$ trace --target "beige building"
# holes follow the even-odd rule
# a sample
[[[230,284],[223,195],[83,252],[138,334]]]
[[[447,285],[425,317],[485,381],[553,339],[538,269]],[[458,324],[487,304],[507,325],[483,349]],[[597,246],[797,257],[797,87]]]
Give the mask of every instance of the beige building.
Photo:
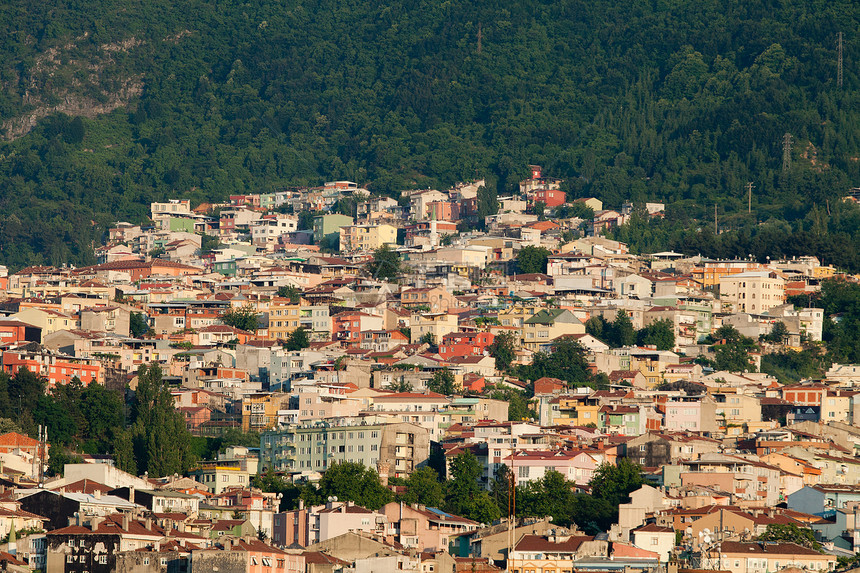
[[[433,336],[433,340],[437,344],[441,343],[443,337],[447,334],[458,330],[458,316],[449,314],[442,312],[424,313],[413,315],[410,322],[411,344],[419,343],[423,337],[429,333]]]
[[[540,350],[542,345],[547,345],[560,336],[585,334],[585,326],[571,311],[564,309],[547,308],[541,310],[523,321],[521,344],[524,348],[534,351]]]
[[[278,471],[298,472],[325,471],[333,464],[349,461],[363,464],[367,467],[379,470],[380,474],[397,477],[406,477],[428,459],[430,451],[430,438],[427,430],[414,424],[395,422],[389,417],[376,419],[369,416],[358,418],[345,418],[299,425],[282,426],[261,436],[261,466]]]
[[[212,493],[217,495],[233,487],[246,488],[250,486],[251,480],[258,472],[259,458],[256,454],[251,454],[247,447],[232,446],[218,456],[219,460],[198,462],[197,468],[189,472],[190,476],[203,485]]]
[[[828,390],[826,396],[822,396],[820,417],[821,421],[825,423],[834,421],[848,423],[854,423],[855,408],[854,405],[856,400],[860,399],[860,393],[852,391],[842,390]]]
[[[835,555],[822,554],[815,550],[791,543],[722,542],[720,551],[703,552],[701,569],[724,571],[735,573],[766,573],[792,567],[810,571],[830,571],[835,569],[837,560]]]
[[[16,320],[42,328],[42,336],[61,330],[71,330],[78,327],[77,320],[73,317],[58,311],[47,309],[32,308],[24,308],[19,312],[10,316],[10,320]]]
[[[785,281],[781,274],[774,271],[751,271],[719,277],[720,298],[727,310],[755,314],[761,314],[772,308],[783,305],[785,300],[784,288]]]
[[[756,396],[727,391],[712,394],[717,403],[716,416],[721,422],[725,420],[726,434],[730,436],[735,436],[743,434],[750,430],[750,425],[759,423],[762,419],[760,399]]]
[[[456,297],[443,288],[437,287],[427,287],[423,288],[412,288],[401,292],[401,306],[404,308],[417,310],[423,307],[430,312],[444,312],[451,308],[458,306]]]
[[[111,332],[125,336],[129,336],[130,324],[130,312],[118,306],[98,306],[82,309],[80,312],[80,324],[82,330],[102,332]]]
[[[340,246],[339,248],[341,252],[363,251],[373,251],[387,244],[392,245],[396,245],[397,233],[397,229],[391,225],[383,224],[377,225],[352,225],[340,227]]]

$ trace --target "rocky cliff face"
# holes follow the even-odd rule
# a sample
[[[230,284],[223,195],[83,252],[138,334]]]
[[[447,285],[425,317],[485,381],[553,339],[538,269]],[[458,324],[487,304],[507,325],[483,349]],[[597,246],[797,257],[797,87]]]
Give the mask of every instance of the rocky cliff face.
[[[121,74],[117,61],[121,55],[128,54],[144,43],[133,37],[120,42],[95,46],[87,44],[87,34],[59,48],[49,49],[37,57],[31,67],[23,73],[19,70],[14,73],[15,81],[8,82],[4,88],[20,94],[24,112],[0,122],[0,137],[10,140],[26,135],[35,127],[40,119],[55,113],[91,118],[108,113],[127,104],[143,92],[142,76]]]

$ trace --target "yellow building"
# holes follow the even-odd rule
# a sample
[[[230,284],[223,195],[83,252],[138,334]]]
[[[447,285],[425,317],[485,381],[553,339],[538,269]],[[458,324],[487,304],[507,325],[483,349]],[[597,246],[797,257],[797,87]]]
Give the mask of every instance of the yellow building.
[[[278,411],[289,409],[290,394],[276,392],[272,393],[252,394],[242,398],[242,432],[258,432],[276,427],[278,418]]]
[[[601,406],[599,400],[588,395],[576,395],[574,396],[560,396],[551,403],[552,418],[551,424],[560,425],[585,426],[589,424],[598,424],[599,412]]]
[[[297,329],[300,325],[300,318],[302,305],[301,302],[295,304],[291,302],[289,298],[274,297],[269,304],[268,312],[269,316],[268,339],[273,340],[282,340],[287,338],[290,333]]]
[[[435,343],[437,344],[441,343],[443,337],[447,334],[458,330],[458,316],[440,312],[438,313],[424,313],[412,315],[410,323],[411,344],[419,343],[424,336],[431,334]]]
[[[703,260],[699,266],[692,269],[692,278],[702,284],[705,289],[712,289],[718,285],[721,277],[742,273],[763,268],[759,263],[753,261],[741,260]]]
[[[383,224],[377,225],[352,225],[340,227],[340,252],[363,251],[373,251],[387,244],[395,245],[397,241],[397,229],[391,225]]]

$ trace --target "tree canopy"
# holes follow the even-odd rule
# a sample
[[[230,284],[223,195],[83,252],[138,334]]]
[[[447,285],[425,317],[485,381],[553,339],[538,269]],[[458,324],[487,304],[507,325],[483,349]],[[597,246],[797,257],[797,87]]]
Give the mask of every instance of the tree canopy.
[[[174,408],[174,399],[163,379],[161,370],[157,362],[149,365],[142,365],[137,372],[137,386],[132,410],[131,425],[127,432],[121,432],[117,439],[117,464],[120,468],[133,473],[145,471],[155,478],[176,473],[185,473],[196,461],[191,450],[191,437],[186,427],[184,417]]]
[[[226,325],[242,330],[250,332],[256,332],[259,321],[259,314],[251,305],[238,308],[230,308],[220,317],[221,321]]]
[[[384,245],[375,251],[372,260],[366,264],[365,269],[372,277],[382,280],[396,280],[401,271],[400,255],[395,250],[391,249],[388,245]]]
[[[486,0],[420,4],[330,1],[287,9],[273,0],[225,5],[197,0],[109,4],[99,1],[55,5],[13,0],[0,8],[7,29],[2,42],[0,116],[6,141],[0,144],[0,262],[13,266],[95,262],[92,245],[116,219],[146,223],[149,202],[182,195],[196,204],[227,199],[228,195],[343,179],[364,182],[373,192],[395,195],[402,189],[438,188],[486,174],[488,184],[477,194],[477,219],[496,212],[499,197],[518,192],[532,162],[560,179],[569,198],[598,197],[610,208],[657,199],[668,207],[659,221],[640,214],[614,233],[638,252],[675,248],[712,257],[752,255],[758,257],[813,253],[829,262],[860,270],[858,213],[838,200],[859,179],[857,72],[848,49],[843,86],[836,83],[835,38],[843,30],[847,47],[856,44],[860,12],[853,1],[767,4],[676,1],[659,5],[527,0],[501,7]],[[783,166],[781,142],[785,132],[793,137],[789,163]],[[755,182],[751,213],[747,212],[746,182]],[[709,226],[715,204],[721,216],[718,233]],[[336,208],[352,212],[348,200]]]

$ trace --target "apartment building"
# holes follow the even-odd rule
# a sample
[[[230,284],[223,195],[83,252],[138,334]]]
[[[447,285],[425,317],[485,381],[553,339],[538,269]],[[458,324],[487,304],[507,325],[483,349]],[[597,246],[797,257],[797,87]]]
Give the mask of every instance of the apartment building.
[[[289,426],[266,432],[261,437],[261,464],[263,468],[296,473],[325,470],[333,464],[347,461],[360,463],[370,468],[377,469],[383,474],[396,477],[405,477],[429,458],[430,439],[427,430],[411,423],[374,421],[370,418],[342,418],[337,420]]]

